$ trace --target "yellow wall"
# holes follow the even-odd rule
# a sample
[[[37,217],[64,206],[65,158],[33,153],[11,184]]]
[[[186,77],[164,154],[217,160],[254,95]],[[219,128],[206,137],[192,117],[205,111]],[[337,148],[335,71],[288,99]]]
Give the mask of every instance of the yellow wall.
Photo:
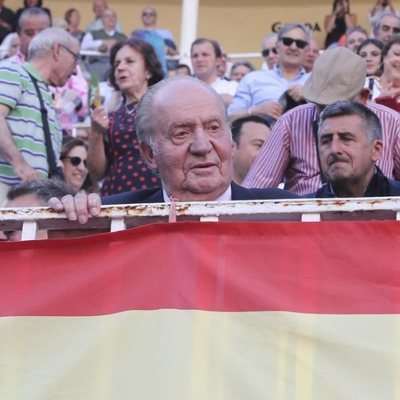
[[[330,12],[332,1],[322,0],[315,2],[308,0],[200,0],[200,13],[198,29],[198,36],[214,38],[221,42],[227,52],[255,52],[260,50],[262,37],[271,30],[272,24],[277,21],[310,23],[312,25],[318,24],[322,32],[315,32],[316,39],[322,44],[324,38],[323,25],[324,16]],[[159,15],[158,26],[171,30],[179,43],[181,10],[182,0],[161,0],[149,2],[138,0],[109,0],[109,6],[115,9],[123,25],[124,30],[127,34],[140,26],[140,12],[145,5],[152,4],[157,10]],[[44,5],[51,8],[54,17],[61,17],[68,8],[73,7],[79,9],[82,15],[82,28],[92,19],[92,0],[44,0]],[[368,9],[375,1],[371,0],[351,0],[351,10],[358,15],[359,24],[367,28],[366,17]],[[5,5],[13,9],[17,8],[22,4],[22,0],[6,0]],[[399,4],[395,0],[394,5],[399,8]]]

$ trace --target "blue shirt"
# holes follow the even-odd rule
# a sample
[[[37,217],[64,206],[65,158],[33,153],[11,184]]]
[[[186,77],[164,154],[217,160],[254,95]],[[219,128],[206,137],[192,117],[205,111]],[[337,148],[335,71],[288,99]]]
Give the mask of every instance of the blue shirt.
[[[241,81],[232,103],[228,109],[228,114],[244,110],[262,103],[279,100],[282,94],[291,87],[298,84],[304,84],[310,74],[305,72],[306,71],[302,68],[299,74],[293,79],[289,81],[285,79],[279,66],[277,65],[271,70],[261,70],[248,73]]]

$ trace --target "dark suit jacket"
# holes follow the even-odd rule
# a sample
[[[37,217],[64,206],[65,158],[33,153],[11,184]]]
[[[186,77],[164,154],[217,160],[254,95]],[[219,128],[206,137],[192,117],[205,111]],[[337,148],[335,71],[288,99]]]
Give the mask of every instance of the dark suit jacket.
[[[365,192],[363,197],[379,197],[396,196],[400,196],[400,182],[395,180],[388,179],[376,165],[376,172],[370,182]],[[333,198],[337,197],[336,193],[331,185],[326,183],[322,186],[316,192],[306,196],[306,197],[317,198]]]
[[[134,191],[121,193],[119,194],[108,196],[102,198],[102,204],[106,205],[121,204],[146,203],[163,203],[164,201],[161,187],[152,189],[142,189]],[[232,182],[231,186],[232,190],[232,200],[246,200],[269,199],[284,199],[297,198],[299,197],[287,191],[272,188],[264,189],[248,189],[236,184]]]

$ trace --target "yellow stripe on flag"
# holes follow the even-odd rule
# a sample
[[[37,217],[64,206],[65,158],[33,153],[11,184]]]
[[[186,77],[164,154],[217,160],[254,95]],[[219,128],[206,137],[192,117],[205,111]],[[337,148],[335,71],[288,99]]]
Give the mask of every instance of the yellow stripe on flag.
[[[196,311],[160,310],[156,311],[130,311],[112,315],[92,317],[4,317],[0,321],[0,398],[17,400],[50,399],[64,398],[69,400],[94,399],[219,399],[234,400],[253,399],[323,399],[382,400],[399,398],[399,331],[400,317],[395,315],[319,315],[282,312],[233,312],[229,313]],[[198,335],[193,339],[194,330]]]

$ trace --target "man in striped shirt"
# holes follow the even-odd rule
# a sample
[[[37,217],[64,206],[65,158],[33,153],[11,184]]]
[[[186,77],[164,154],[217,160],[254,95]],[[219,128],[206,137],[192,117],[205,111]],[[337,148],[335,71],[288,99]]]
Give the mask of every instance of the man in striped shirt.
[[[76,64],[79,58],[79,43],[65,30],[57,28],[48,28],[39,33],[31,42],[29,48],[30,62],[20,65],[14,62],[5,62],[0,64],[0,205],[4,202],[8,191],[11,186],[22,181],[42,179],[48,178],[49,169],[40,101],[33,80],[36,79],[46,111],[55,160],[58,161],[61,148],[62,135],[58,124],[51,94],[47,85],[63,86],[72,74],[76,72]]]
[[[244,181],[242,186],[256,188],[276,187],[284,181],[284,188],[298,195],[303,195],[314,192],[320,187],[322,183],[316,145],[316,137],[318,128],[319,114],[325,106],[340,100],[353,100],[367,105],[369,90],[363,88],[366,74],[365,62],[356,54],[345,48],[334,48],[326,51],[316,60],[312,74],[304,86],[303,91],[304,97],[311,103],[297,107],[283,115],[274,126],[268,139],[263,146]],[[377,114],[382,124],[384,145],[382,155],[377,164],[386,176],[391,179],[400,179],[400,117],[398,113],[375,103],[368,103],[368,107]]]

